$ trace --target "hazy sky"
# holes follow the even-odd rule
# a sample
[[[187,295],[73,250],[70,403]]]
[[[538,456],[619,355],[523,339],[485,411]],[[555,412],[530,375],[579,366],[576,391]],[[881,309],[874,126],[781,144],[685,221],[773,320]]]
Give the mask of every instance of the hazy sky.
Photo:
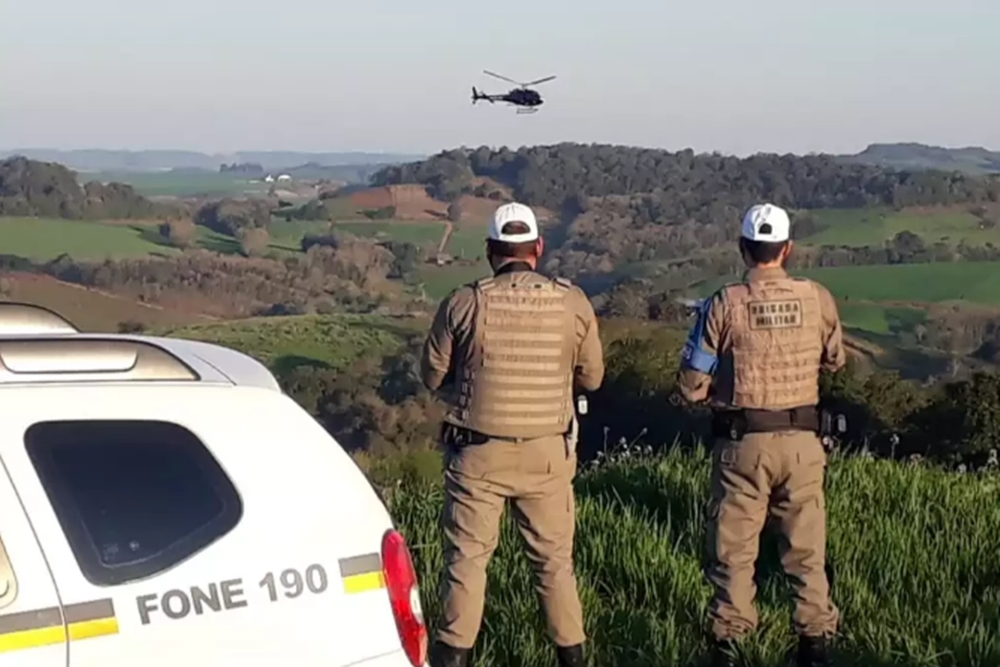
[[[853,152],[872,142],[905,141],[1000,148],[1000,5],[997,0],[684,0],[494,0],[357,0],[350,2],[327,0],[11,0],[0,3],[0,147],[249,149],[434,151],[459,145],[518,145],[561,141],[606,142],[743,154],[760,150]],[[506,105],[470,104],[471,86],[500,93],[510,86],[482,75],[484,67],[522,81],[556,74],[558,78],[539,87],[547,102],[535,116],[519,116]]]

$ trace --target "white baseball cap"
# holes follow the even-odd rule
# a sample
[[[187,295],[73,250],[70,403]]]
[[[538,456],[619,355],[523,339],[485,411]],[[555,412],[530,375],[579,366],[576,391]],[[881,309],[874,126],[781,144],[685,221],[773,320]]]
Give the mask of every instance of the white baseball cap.
[[[743,217],[742,226],[742,236],[750,241],[783,242],[789,240],[790,230],[790,220],[786,211],[778,206],[767,203],[760,205],[756,205],[750,208]]]
[[[488,238],[498,241],[514,243],[523,243],[537,240],[539,236],[538,227],[535,215],[530,207],[516,202],[502,205],[495,212],[489,227]],[[503,227],[510,222],[521,222],[528,226],[528,232],[516,234],[503,234]]]

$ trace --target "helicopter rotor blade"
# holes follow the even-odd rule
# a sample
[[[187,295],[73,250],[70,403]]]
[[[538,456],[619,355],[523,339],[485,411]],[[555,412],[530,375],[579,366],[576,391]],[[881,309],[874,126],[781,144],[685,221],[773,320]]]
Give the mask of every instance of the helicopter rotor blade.
[[[485,74],[489,75],[516,85],[521,85],[520,83],[513,80],[507,77],[491,72],[487,70],[483,70]]]
[[[525,84],[521,84],[525,87],[537,85],[545,82],[550,81],[556,78],[556,76],[550,76]]]

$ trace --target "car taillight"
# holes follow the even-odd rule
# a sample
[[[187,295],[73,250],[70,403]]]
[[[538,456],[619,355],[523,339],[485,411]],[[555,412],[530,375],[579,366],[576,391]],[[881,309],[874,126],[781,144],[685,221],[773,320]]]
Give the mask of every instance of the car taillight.
[[[413,667],[422,667],[426,662],[428,646],[428,635],[423,616],[416,573],[403,536],[395,530],[388,530],[383,537],[381,551],[384,575],[394,617],[403,648]]]

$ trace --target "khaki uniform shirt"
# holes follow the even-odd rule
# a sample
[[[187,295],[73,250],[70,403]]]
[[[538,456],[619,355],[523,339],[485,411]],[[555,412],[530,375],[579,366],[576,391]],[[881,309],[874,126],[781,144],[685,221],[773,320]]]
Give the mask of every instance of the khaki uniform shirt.
[[[744,283],[723,287],[706,301],[699,315],[699,320],[691,331],[677,379],[678,388],[686,400],[693,403],[708,401],[715,407],[723,408],[736,407],[732,405],[737,372],[733,357],[734,328],[735,315],[731,298],[737,289],[746,290]],[[815,288],[819,306],[815,324],[818,328],[819,368],[835,372],[846,364],[846,355],[842,338],[842,329],[835,300],[826,288],[812,281],[802,281]],[[754,269],[744,273],[743,283],[762,281],[794,281],[782,268]],[[783,361],[773,352],[770,357],[751,360],[763,369],[776,366]],[[766,369],[757,376],[766,375]]]
[[[455,362],[465,357],[460,353],[460,346],[475,345],[476,299],[474,285],[469,284],[457,289],[441,302],[422,352],[421,373],[423,383],[433,392],[453,385],[455,376],[461,369],[455,368]],[[602,345],[600,340],[597,319],[589,299],[579,287],[574,285],[569,290],[566,302],[572,313],[573,331],[576,341],[575,368],[574,379],[576,384],[584,390],[593,391],[599,388],[603,380],[605,370]],[[529,265],[522,263],[511,263],[499,271],[496,278],[502,280],[505,273],[530,270]]]

